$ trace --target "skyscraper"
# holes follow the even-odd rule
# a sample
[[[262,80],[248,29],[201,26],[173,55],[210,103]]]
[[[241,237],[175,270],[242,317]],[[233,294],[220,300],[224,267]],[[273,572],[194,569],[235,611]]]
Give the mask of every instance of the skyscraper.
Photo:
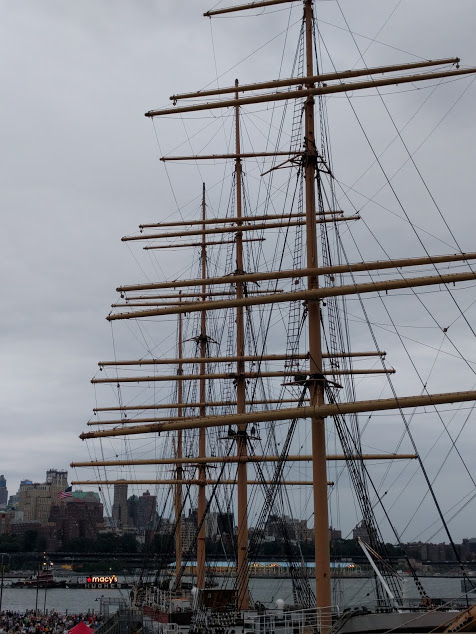
[[[112,509],[112,517],[115,527],[120,528],[127,528],[130,524],[129,520],[127,498],[127,493],[128,487],[127,482],[123,484],[114,484],[114,501]]]
[[[155,495],[151,495],[147,489],[138,500],[137,527],[141,530],[154,529],[156,526],[156,513],[157,499]]]
[[[3,474],[1,475],[0,476],[0,507],[5,506],[7,505],[8,497],[8,492],[6,484],[6,480]]]
[[[58,504],[58,493],[64,490],[67,485],[67,478],[68,472],[55,469],[51,469],[46,472],[46,482],[40,483],[35,483],[30,480],[24,480],[20,482],[18,510],[22,512],[25,520],[30,521],[38,521],[42,524],[48,523],[48,518],[51,506]]]

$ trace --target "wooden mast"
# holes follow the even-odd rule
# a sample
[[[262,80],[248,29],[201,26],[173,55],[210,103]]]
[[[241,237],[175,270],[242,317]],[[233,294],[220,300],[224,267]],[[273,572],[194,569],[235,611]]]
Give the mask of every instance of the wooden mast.
[[[175,548],[176,558],[175,581],[175,591],[181,591],[181,575],[183,542],[182,539],[182,491],[183,469],[182,465],[183,455],[183,430],[177,430],[177,460],[176,475],[177,483],[175,489]],[[179,362],[177,370],[177,377],[183,373],[183,367],[181,361],[183,354],[183,317],[180,313],[178,325],[178,354]],[[177,381],[177,395],[178,405],[177,414],[180,419],[183,415],[183,381]]]
[[[329,539],[328,534],[327,478],[326,457],[325,420],[322,416],[312,416],[311,421],[313,490],[314,512],[316,607],[321,610],[324,624],[330,623],[331,590]],[[304,112],[305,120],[304,158],[307,268],[318,268],[316,210],[316,179],[317,149],[315,141],[314,110],[314,97],[311,93],[306,99]],[[323,367],[319,299],[308,301],[308,323],[310,360],[309,371],[311,376],[322,375]],[[313,0],[304,0],[306,77],[313,77]],[[323,379],[309,383],[310,406],[323,406],[325,384]],[[315,276],[308,276],[308,290],[318,289],[320,279]],[[314,83],[309,83],[305,86],[309,89],[314,88]],[[322,632],[327,632],[327,627],[323,626]]]
[[[237,548],[237,569],[238,573],[237,588],[237,606],[239,610],[248,609],[249,603],[248,580],[248,525],[247,492],[247,462],[238,462],[237,473],[237,515],[238,525]],[[245,353],[244,320],[244,306],[236,306],[236,354],[238,358],[236,364],[236,386],[237,414],[246,414],[246,386],[244,357]],[[236,224],[239,229],[242,225],[242,174],[239,108],[238,104],[235,108],[235,149],[237,156],[235,160],[236,214]],[[236,442],[236,453],[238,458],[247,458],[247,423],[240,423],[238,427],[238,432],[235,436]],[[239,230],[236,234],[236,274],[244,274],[242,234]],[[236,299],[243,299],[244,284],[241,280],[236,282]],[[238,79],[234,83],[238,89]],[[238,98],[238,91],[236,91],[235,97]]]
[[[206,555],[205,550],[206,538],[205,521],[206,499],[206,489],[205,485],[206,477],[206,464],[200,464],[198,468],[198,479],[200,483],[198,489],[198,497],[197,520],[199,528],[197,536],[197,586],[200,590],[205,588],[205,561]],[[202,310],[201,314],[199,342],[200,344],[200,359],[199,399],[201,404],[199,409],[200,415],[205,417],[207,412],[206,401],[206,364],[204,360],[207,354],[206,312]],[[201,264],[202,280],[205,280],[207,275],[206,252],[206,238],[204,234],[202,235],[201,258]],[[206,428],[199,430],[199,457],[206,457]],[[202,192],[202,216],[203,228],[205,228],[206,212],[205,187],[205,183],[203,183]],[[207,288],[205,282],[202,285],[202,298],[205,300]]]

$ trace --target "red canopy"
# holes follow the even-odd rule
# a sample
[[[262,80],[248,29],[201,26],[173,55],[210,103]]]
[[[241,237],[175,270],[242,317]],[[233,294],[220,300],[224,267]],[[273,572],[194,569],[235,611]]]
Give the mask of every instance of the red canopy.
[[[69,634],[90,634],[94,632],[94,630],[86,625],[84,622],[81,622],[69,630]]]

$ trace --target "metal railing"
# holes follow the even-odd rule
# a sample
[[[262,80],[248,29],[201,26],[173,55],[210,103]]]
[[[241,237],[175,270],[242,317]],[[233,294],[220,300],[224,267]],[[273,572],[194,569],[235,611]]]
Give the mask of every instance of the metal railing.
[[[128,600],[124,598],[120,597],[112,597],[114,598],[106,597],[100,597],[100,614],[103,616],[109,616],[111,612],[111,607],[115,608],[114,612],[121,609],[127,609],[129,604]]]
[[[140,611],[133,609],[128,609],[122,608],[104,622],[95,632],[95,634],[137,634],[141,632],[148,634],[154,632],[151,624],[146,621]]]
[[[244,624],[245,630],[261,634],[273,634],[278,631],[284,634],[314,634],[317,632],[321,632],[323,628],[329,629],[333,623],[340,615],[338,606],[332,606],[328,609],[321,610],[317,608],[313,608],[291,611],[284,611],[278,610],[245,618]]]

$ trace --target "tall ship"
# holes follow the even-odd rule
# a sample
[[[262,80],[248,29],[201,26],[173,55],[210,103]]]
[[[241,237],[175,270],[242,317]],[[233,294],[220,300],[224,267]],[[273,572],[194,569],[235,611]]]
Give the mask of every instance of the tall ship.
[[[283,56],[270,59],[257,50],[254,63],[276,74],[257,83],[242,78],[223,86],[218,73],[214,84],[195,91],[172,94],[168,106],[148,111],[160,147],[164,126],[171,126],[170,151],[161,157],[167,179],[174,183],[175,208],[159,208],[157,217],[122,239],[132,249],[145,250],[152,273],[137,283],[122,283],[109,316],[115,348],[111,360],[101,360],[94,383],[97,405],[82,438],[90,444],[91,461],[71,464],[86,474],[73,484],[98,485],[103,492],[121,484],[156,487],[162,553],[154,558],[155,575],[141,574],[132,602],[168,631],[213,632],[375,632],[476,631],[474,610],[464,594],[463,607],[428,597],[409,555],[400,554],[421,599],[416,607],[403,600],[401,579],[388,560],[388,541],[402,551],[407,522],[422,508],[430,523],[440,521],[462,575],[473,586],[449,530],[450,514],[441,507],[436,479],[423,460],[442,434],[451,441],[450,455],[473,477],[456,443],[475,406],[474,365],[468,357],[474,343],[473,298],[476,254],[452,230],[451,219],[435,198],[388,104],[387,94],[455,82],[476,73],[455,57],[368,67],[356,40],[361,65],[342,70],[336,65],[320,29],[319,4],[311,0],[264,0],[246,4],[218,5],[203,15],[218,29],[223,18],[271,22],[285,43]],[[372,569],[372,599],[347,612],[335,580],[335,563],[331,561],[329,527],[343,521],[363,528],[362,551]],[[347,104],[368,150],[353,184],[342,182],[331,148],[332,109]],[[272,524],[279,533],[293,594],[285,600],[264,601],[252,581]],[[387,147],[366,132],[363,113],[353,104],[361,94],[379,105],[392,140]],[[305,561],[301,546],[303,533],[311,537],[312,565]],[[373,176],[373,196],[361,194],[358,181]],[[211,557],[208,538],[212,525],[220,545]],[[416,182],[426,195],[411,202]],[[461,422],[459,434],[449,424],[455,417]],[[199,173],[201,183],[195,192],[189,189]],[[399,146],[390,168],[387,155]],[[441,149],[442,162],[449,156],[447,147]],[[343,131],[353,144],[353,131]]]

